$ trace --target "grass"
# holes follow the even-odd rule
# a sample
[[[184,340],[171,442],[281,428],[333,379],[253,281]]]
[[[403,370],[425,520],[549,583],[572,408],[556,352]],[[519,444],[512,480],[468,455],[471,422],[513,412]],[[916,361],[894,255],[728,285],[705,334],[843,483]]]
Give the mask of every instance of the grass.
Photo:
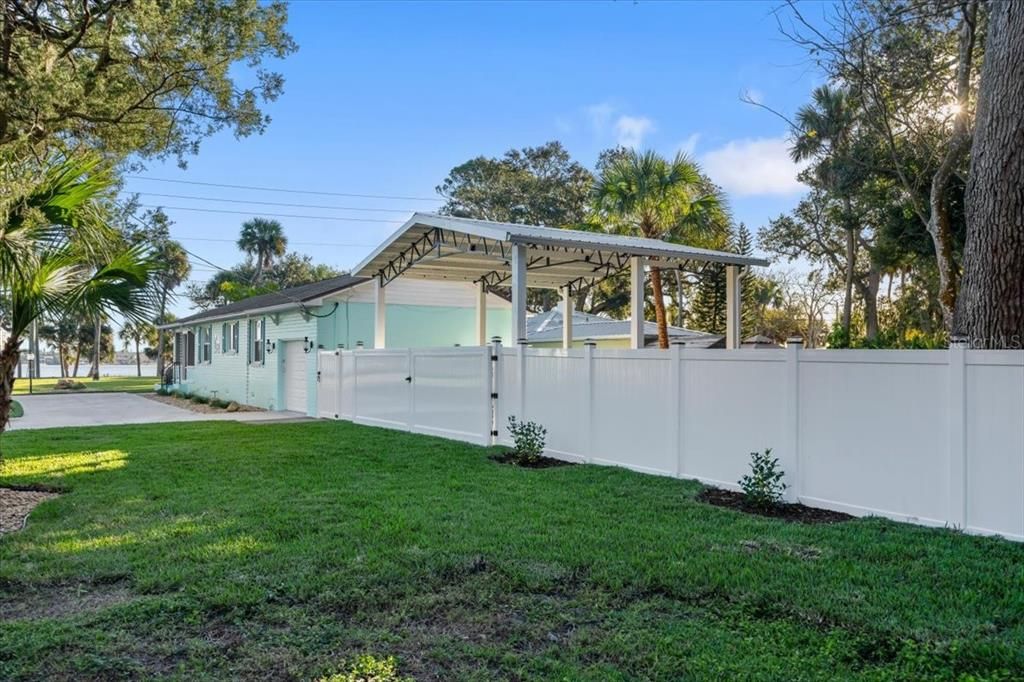
[[[0,541],[0,679],[312,679],[342,670],[356,655],[397,656],[399,673],[419,679],[623,680],[628,679],[1019,679],[1024,673],[1024,545],[871,519],[829,526],[797,525],[704,505],[694,500],[698,484],[591,465],[531,470],[490,462],[486,450],[443,440],[334,422],[261,425],[203,421],[199,423],[15,432],[3,436],[8,462],[0,483],[42,483],[66,488],[68,493],[37,508],[25,530]]]
[[[131,376],[103,376],[98,381],[94,381],[88,377],[80,377],[72,379],[85,385],[85,389],[73,390],[55,390],[55,384],[62,379],[49,377],[32,380],[33,393],[56,393],[67,394],[83,392],[150,392],[159,380],[154,376],[135,377]],[[24,378],[15,380],[14,389],[14,395],[27,395],[29,391],[29,379]]]

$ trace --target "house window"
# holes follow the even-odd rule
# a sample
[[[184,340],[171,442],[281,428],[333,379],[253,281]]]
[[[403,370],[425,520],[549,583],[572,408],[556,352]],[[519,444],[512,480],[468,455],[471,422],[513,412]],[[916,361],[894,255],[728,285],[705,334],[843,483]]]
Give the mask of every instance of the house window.
[[[185,340],[185,362],[186,366],[195,366],[196,362],[196,343],[195,334],[191,329],[183,335]]]
[[[248,324],[249,350],[249,362],[253,364],[262,364],[264,360],[266,328],[265,318],[261,318],[257,320],[250,320]]]
[[[199,328],[200,363],[209,364],[212,360],[212,324]]]
[[[233,322],[231,323],[223,323],[222,328],[221,348],[223,353],[238,353],[239,329],[239,322]]]

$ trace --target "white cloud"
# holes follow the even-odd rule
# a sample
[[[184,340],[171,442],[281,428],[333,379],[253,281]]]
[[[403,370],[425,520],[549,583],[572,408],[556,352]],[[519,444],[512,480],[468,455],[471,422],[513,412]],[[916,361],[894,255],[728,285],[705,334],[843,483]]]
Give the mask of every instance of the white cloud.
[[[654,123],[647,117],[622,115],[616,120],[614,128],[618,144],[628,148],[637,148],[641,146],[645,136],[654,130]]]
[[[694,153],[700,138],[700,133],[694,133],[681,142],[678,148],[678,152],[682,153],[687,156],[692,156]]]
[[[807,165],[794,163],[789,154],[789,143],[786,137],[745,139],[731,141],[723,146],[705,153],[701,158],[703,169],[714,182],[722,186],[726,191],[739,195],[787,195],[801,192],[807,189],[797,178],[797,174]]]

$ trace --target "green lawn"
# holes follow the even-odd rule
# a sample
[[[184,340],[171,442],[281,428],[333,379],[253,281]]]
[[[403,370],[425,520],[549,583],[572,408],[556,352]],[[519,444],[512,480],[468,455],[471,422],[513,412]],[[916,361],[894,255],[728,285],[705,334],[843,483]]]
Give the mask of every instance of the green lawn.
[[[86,391],[115,392],[151,392],[158,379],[154,376],[145,376],[141,377],[127,376],[108,377],[104,376],[96,382],[87,377],[80,377],[72,379],[85,385],[85,389],[55,391],[54,386],[61,378],[47,378],[33,379],[32,384],[33,393],[49,393],[54,392],[71,394]],[[29,393],[29,379],[15,379],[14,390],[14,395],[25,395]]]
[[[362,653],[397,656],[400,672],[421,679],[521,680],[934,678],[1005,679],[1024,677],[1024,545],[871,519],[830,526],[795,525],[696,503],[697,484],[594,465],[527,471],[487,460],[487,450],[442,440],[333,422],[261,425],[210,422],[9,433],[2,439],[9,461],[0,482],[60,485],[70,492],[37,508],[25,531],[0,539],[0,543],[0,679],[310,679],[341,669],[345,660]]]

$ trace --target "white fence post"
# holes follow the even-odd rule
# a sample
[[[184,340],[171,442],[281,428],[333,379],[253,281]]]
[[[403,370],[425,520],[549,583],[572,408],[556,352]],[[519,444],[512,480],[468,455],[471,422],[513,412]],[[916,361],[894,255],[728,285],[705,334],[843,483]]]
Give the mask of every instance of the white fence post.
[[[525,337],[522,337],[517,340],[517,368],[518,398],[518,410],[517,419],[522,421],[526,420],[526,353],[527,342]]]
[[[669,362],[672,362],[670,388],[671,393],[669,402],[670,408],[669,418],[670,432],[669,443],[673,446],[676,478],[682,477],[685,470],[683,443],[683,422],[685,406],[684,382],[685,378],[682,353],[685,343],[682,339],[672,339],[670,343],[671,353]]]
[[[501,337],[495,336],[491,339],[492,347],[487,349],[490,356],[488,359],[491,366],[491,405],[490,444],[495,446],[498,442],[501,426],[498,421],[501,413],[500,402],[503,398],[503,390],[501,384],[501,376],[502,348]]]
[[[594,406],[595,402],[594,389],[594,381],[595,367],[594,350],[596,346],[596,342],[589,338],[584,341],[584,351],[585,373],[583,402],[584,406],[584,431],[583,446],[584,450],[582,454],[585,462],[589,463],[593,461],[594,455]]]
[[[800,354],[803,346],[803,339],[798,336],[787,339],[786,350],[785,412],[786,416],[785,427],[786,440],[780,462],[782,469],[786,472],[787,486],[785,497],[787,501],[798,502],[804,486],[802,486],[799,448],[800,440],[800,431],[799,416],[800,412],[799,375]]]
[[[948,502],[947,521],[953,528],[965,528],[967,523],[967,488],[966,425],[966,361],[967,337],[955,336],[951,338],[949,350],[949,415]]]

